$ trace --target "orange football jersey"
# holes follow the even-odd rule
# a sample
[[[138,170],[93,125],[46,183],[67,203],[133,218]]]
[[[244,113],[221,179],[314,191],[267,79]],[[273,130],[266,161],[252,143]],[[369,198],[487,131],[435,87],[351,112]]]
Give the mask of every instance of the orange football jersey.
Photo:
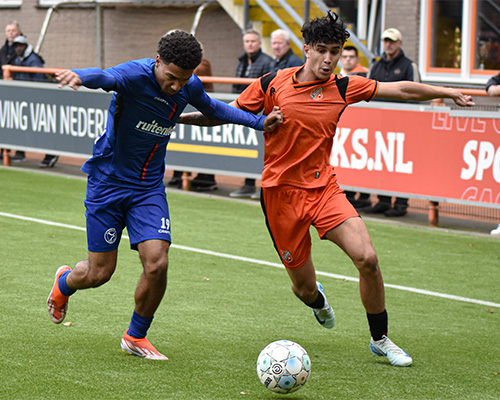
[[[325,186],[334,173],[330,161],[334,135],[339,118],[347,105],[362,101],[369,101],[377,94],[378,82],[359,76],[342,77],[337,75],[331,75],[329,79],[309,82],[298,82],[296,76],[303,66],[279,70],[265,75],[250,85],[236,100],[237,107],[258,114],[263,108],[266,116],[275,106],[279,106],[284,115],[284,122],[274,131],[264,133],[265,141],[264,167],[262,177],[262,187],[272,187],[285,184],[303,188],[313,188]]]

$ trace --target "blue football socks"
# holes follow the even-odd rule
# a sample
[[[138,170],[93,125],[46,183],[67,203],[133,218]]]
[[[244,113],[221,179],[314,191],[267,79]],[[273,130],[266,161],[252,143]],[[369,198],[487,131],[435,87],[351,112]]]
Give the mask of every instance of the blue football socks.
[[[149,318],[143,317],[138,314],[134,311],[131,320],[128,330],[128,335],[129,335],[135,338],[143,338],[145,337],[154,317]]]
[[[66,271],[59,277],[58,282],[58,286],[61,293],[66,296],[70,296],[76,292],[76,289],[72,289],[67,286],[66,281],[66,276],[72,271]]]

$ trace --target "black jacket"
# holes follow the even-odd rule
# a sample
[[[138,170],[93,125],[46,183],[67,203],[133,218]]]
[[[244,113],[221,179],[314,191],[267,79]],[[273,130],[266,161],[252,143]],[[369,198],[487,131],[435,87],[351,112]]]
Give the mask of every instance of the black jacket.
[[[1,68],[2,65],[9,64],[13,64],[15,59],[16,59],[17,55],[13,46],[9,44],[7,40],[6,40],[4,45],[0,49],[0,78],[3,78],[3,72]]]
[[[488,91],[489,87],[495,85],[500,85],[500,72],[499,74],[493,77],[488,80],[485,87],[486,91]]]
[[[304,63],[290,48],[281,59],[277,60],[273,60],[272,65],[272,71],[278,71],[276,70],[292,67],[300,66],[304,64]]]
[[[389,60],[384,52],[380,59],[372,65],[368,74],[368,78],[383,82],[410,81],[420,82],[420,78],[416,64],[406,57],[402,49],[401,49],[398,55],[394,58]],[[402,100],[387,99],[377,98],[376,100],[399,102]]]
[[[250,65],[248,62],[248,56],[246,52],[238,58],[238,63],[236,71],[235,77],[254,78],[258,78],[271,71],[273,60],[270,56],[264,53],[259,49],[256,53],[252,54],[250,58],[252,62]],[[240,85],[234,84],[232,89],[233,93],[240,93],[249,85]]]

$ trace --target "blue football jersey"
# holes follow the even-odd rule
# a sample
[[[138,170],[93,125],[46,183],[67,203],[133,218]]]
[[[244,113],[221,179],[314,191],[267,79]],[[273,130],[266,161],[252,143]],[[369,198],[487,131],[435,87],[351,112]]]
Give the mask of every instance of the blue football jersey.
[[[162,183],[165,169],[166,146],[176,122],[188,103],[192,105],[204,114],[222,121],[239,123],[262,131],[264,116],[256,116],[211,98],[207,95],[199,78],[193,75],[185,86],[178,92],[172,96],[163,93],[154,76],[155,60],[147,58],[124,63],[108,69],[90,68],[72,70],[80,76],[83,86],[102,89],[115,92],[110,103],[108,118],[105,133],[96,140],[93,147],[93,156],[83,165],[82,170],[90,176],[104,182],[111,182],[132,187],[153,187]]]

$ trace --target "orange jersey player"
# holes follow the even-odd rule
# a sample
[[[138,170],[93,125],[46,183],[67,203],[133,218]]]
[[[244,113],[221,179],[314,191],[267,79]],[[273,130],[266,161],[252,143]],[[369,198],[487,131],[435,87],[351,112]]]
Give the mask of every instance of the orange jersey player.
[[[322,285],[316,281],[315,269],[311,256],[310,225],[314,226],[321,238],[335,243],[351,258],[359,273],[361,299],[366,311],[371,335],[369,349],[375,356],[385,356],[393,366],[410,366],[413,359],[387,337],[388,324],[383,280],[377,257],[366,226],[337,183],[334,170],[329,161],[337,123],[347,105],[364,100],[368,101],[375,97],[393,98],[407,100],[428,100],[434,98],[451,98],[460,106],[474,106],[470,96],[465,96],[455,89],[436,87],[413,82],[379,82],[358,76],[341,77],[332,74],[340,58],[343,45],[349,36],[344,24],[335,13],[329,12],[328,16],[307,21],[302,28],[304,50],[307,60],[304,66],[282,70],[261,77],[245,90],[232,105],[256,113],[264,109],[265,114],[279,110],[283,113],[283,123],[273,130],[265,133],[264,167],[262,180],[261,203],[271,237],[292,282],[292,289],[296,296],[311,309],[318,322],[325,328],[334,328],[335,314],[327,299]],[[219,122],[208,119],[196,112],[180,116],[179,123],[202,125],[213,125]]]
[[[262,179],[262,187],[272,187],[280,185],[291,185],[303,188],[316,188],[326,186],[334,174],[329,158],[331,151],[337,123],[346,106],[364,100],[369,101],[376,95],[378,85],[377,81],[364,79],[357,76],[347,77],[330,75],[324,79],[315,79],[311,81],[299,81],[299,77],[305,74],[305,66],[300,66],[269,73],[254,83],[235,100],[238,108],[258,114],[264,108],[264,114],[270,113],[275,106],[279,107],[284,115],[289,116],[277,130],[265,133],[265,163]]]

